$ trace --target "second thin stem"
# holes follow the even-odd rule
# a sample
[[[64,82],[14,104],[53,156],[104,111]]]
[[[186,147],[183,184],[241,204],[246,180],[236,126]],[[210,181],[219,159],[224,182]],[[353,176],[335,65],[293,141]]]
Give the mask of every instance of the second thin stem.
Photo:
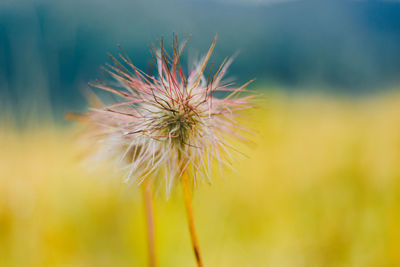
[[[142,186],[143,200],[145,209],[147,226],[148,247],[149,259],[149,267],[156,267],[157,265],[156,257],[155,240],[155,226],[154,211],[153,194],[152,190],[151,181],[147,178]]]
[[[185,200],[185,204],[187,216],[190,235],[193,248],[197,264],[198,267],[202,267],[204,266],[200,252],[200,250],[198,238],[196,232],[194,221],[193,211],[192,206],[192,199],[190,186],[187,172],[185,171],[182,176],[182,185],[184,193]]]

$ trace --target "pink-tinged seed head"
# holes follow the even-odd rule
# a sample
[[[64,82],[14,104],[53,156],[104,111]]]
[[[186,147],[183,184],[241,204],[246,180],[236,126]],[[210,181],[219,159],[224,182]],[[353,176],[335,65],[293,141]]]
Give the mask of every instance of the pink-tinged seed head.
[[[106,70],[119,85],[112,86],[100,81],[92,86],[119,96],[119,101],[110,105],[98,105],[84,116],[89,125],[91,140],[95,140],[99,144],[95,159],[104,160],[118,159],[118,163],[126,170],[126,181],[134,180],[140,184],[145,179],[152,179],[159,184],[164,184],[167,195],[179,180],[184,171],[191,171],[195,180],[200,176],[206,181],[211,181],[209,175],[211,163],[215,159],[222,165],[227,165],[232,147],[226,141],[228,136],[241,140],[247,140],[239,133],[243,130],[235,120],[237,111],[250,108],[251,96],[240,97],[239,94],[244,91],[248,83],[240,87],[234,87],[230,84],[224,83],[222,79],[233,59],[225,59],[214,74],[209,73],[206,79],[204,72],[216,43],[216,36],[206,55],[185,75],[180,62],[181,56],[188,39],[179,48],[176,34],[173,38],[172,56],[167,53],[161,40],[159,50],[152,52],[158,70],[155,77],[149,75],[136,68],[124,52],[119,55],[119,60],[110,55],[114,65],[108,65]],[[225,97],[217,98],[213,95],[218,91],[225,92]]]

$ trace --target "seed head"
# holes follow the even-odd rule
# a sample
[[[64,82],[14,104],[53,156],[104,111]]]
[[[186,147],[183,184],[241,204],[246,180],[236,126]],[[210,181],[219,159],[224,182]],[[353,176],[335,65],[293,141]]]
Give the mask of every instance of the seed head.
[[[157,68],[157,75],[153,76],[147,74],[135,67],[129,57],[122,51],[118,60],[110,55],[114,65],[108,65],[106,70],[115,80],[116,84],[108,84],[99,81],[93,86],[118,96],[118,101],[110,105],[99,104],[94,107],[84,116],[89,124],[91,133],[95,135],[99,145],[96,155],[107,160],[117,160],[127,172],[125,181],[136,180],[139,184],[145,179],[151,179],[159,184],[165,184],[167,195],[185,170],[192,173],[193,181],[197,181],[200,176],[206,181],[210,181],[209,172],[212,161],[216,160],[222,165],[227,164],[232,148],[226,141],[227,136],[247,140],[238,132],[245,130],[235,122],[236,111],[250,108],[249,102],[252,96],[238,97],[239,93],[245,90],[246,84],[240,87],[235,87],[221,81],[233,59],[226,58],[214,74],[209,74],[207,79],[204,72],[216,43],[216,36],[206,55],[185,74],[181,66],[180,59],[188,40],[179,47],[177,37],[173,35],[172,56],[166,52],[162,40],[158,50],[151,49]],[[221,99],[214,96],[218,90],[224,95]]]

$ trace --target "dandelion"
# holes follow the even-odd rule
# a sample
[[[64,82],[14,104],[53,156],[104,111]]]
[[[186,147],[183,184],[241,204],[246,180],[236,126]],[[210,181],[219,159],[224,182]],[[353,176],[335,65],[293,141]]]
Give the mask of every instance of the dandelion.
[[[178,183],[182,183],[184,193],[190,233],[197,264],[203,266],[194,224],[191,200],[191,189],[199,180],[211,182],[210,169],[212,162],[216,161],[222,166],[228,166],[233,148],[227,141],[227,137],[231,137],[246,140],[241,133],[244,129],[236,122],[237,111],[250,108],[251,96],[238,96],[244,91],[247,83],[240,87],[233,87],[233,84],[224,82],[223,77],[233,58],[226,58],[213,75],[210,69],[208,75],[205,74],[206,67],[216,43],[217,35],[205,56],[185,74],[180,61],[184,49],[189,38],[179,47],[176,35],[173,35],[172,54],[167,52],[161,40],[159,49],[151,51],[156,64],[157,75],[153,76],[147,74],[135,67],[130,58],[122,50],[118,59],[110,55],[113,65],[107,65],[106,70],[114,79],[114,84],[109,84],[99,81],[92,86],[116,95],[118,100],[110,105],[98,103],[84,116],[100,144],[97,155],[101,159],[116,160],[126,171],[125,182],[135,181],[142,187],[147,216],[150,257],[150,266],[156,266],[154,242],[154,220],[152,198],[152,187],[163,188],[167,196]],[[216,91],[224,96],[219,98],[215,97]]]

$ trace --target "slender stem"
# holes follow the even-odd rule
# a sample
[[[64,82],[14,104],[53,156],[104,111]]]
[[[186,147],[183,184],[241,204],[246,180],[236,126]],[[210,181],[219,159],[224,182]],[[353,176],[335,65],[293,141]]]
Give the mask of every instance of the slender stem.
[[[190,235],[193,248],[197,264],[198,267],[202,267],[204,266],[202,260],[200,252],[199,242],[197,236],[194,221],[192,205],[192,200],[190,187],[187,172],[185,171],[182,176],[182,184],[184,193],[186,210],[187,216]]]
[[[154,210],[153,195],[151,183],[150,179],[145,179],[145,180],[142,185],[143,202],[144,204],[146,214],[147,230],[148,247],[149,259],[149,267],[156,267],[157,265],[156,257],[155,240],[155,229]]]

